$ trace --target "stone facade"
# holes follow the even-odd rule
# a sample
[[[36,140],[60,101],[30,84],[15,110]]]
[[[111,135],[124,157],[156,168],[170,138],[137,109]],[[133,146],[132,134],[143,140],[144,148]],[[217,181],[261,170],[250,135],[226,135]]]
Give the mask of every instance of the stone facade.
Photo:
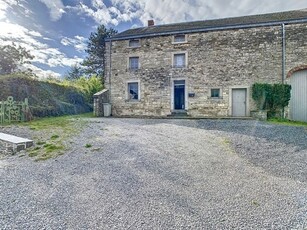
[[[185,109],[188,115],[195,117],[220,117],[233,116],[233,89],[246,89],[245,116],[250,116],[250,111],[255,109],[250,90],[253,83],[257,82],[276,83],[282,83],[282,30],[281,26],[271,26],[241,29],[219,30],[209,32],[193,33],[186,34],[186,42],[174,44],[172,35],[157,36],[140,38],[140,46],[135,48],[129,48],[129,40],[118,40],[107,43],[107,54],[105,87],[110,90],[110,101],[112,105],[112,115],[117,116],[166,116],[171,114],[174,109],[174,80],[185,80]],[[295,67],[306,64],[305,58],[307,54],[307,24],[286,25],[286,74]],[[187,64],[186,68],[172,68],[174,54],[181,52],[186,54]],[[138,82],[140,94],[139,100],[129,101],[128,88],[128,82]],[[139,57],[139,70],[129,70],[129,57]],[[219,89],[220,94],[218,98],[211,98],[211,89]]]
[[[93,112],[94,116],[100,117],[105,116],[104,109],[104,104],[106,104],[110,102],[110,99],[109,90],[105,89],[101,90],[103,91],[98,92],[93,96],[94,102],[94,107]]]

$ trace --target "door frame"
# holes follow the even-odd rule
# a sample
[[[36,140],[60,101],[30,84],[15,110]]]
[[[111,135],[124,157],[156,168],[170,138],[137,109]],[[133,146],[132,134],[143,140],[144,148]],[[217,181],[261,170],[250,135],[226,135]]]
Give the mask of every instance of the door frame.
[[[175,87],[174,81],[178,81],[183,80],[185,81],[184,90],[185,90],[184,94],[185,100],[184,99],[185,103],[185,109],[183,110],[187,111],[188,109],[188,94],[187,79],[185,78],[175,78],[171,79],[171,87],[170,85],[171,89],[171,111],[174,111],[175,110],[174,106],[175,108],[174,98],[175,94],[174,96],[174,85]]]
[[[233,93],[233,89],[245,89],[246,91],[246,102],[245,106],[246,112],[245,116],[250,116],[250,87],[248,86],[230,86],[229,89],[229,116],[233,116],[232,113],[233,115],[232,101],[233,101],[232,97]]]

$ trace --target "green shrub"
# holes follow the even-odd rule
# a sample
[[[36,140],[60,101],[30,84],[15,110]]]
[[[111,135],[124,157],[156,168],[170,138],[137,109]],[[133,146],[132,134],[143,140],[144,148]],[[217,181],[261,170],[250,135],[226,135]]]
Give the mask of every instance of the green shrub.
[[[6,100],[8,96],[13,96],[16,101],[22,101],[28,97],[30,110],[33,116],[38,117],[68,115],[84,113],[92,111],[92,105],[88,102],[87,95],[79,88],[72,85],[67,85],[63,84],[59,81],[42,81],[24,76],[18,75],[5,75],[7,76],[0,75],[0,83],[1,87],[0,94],[0,100]]]
[[[252,97],[256,104],[258,110],[268,110],[268,117],[282,117],[282,109],[287,106],[288,106],[290,100],[291,94],[291,86],[286,84],[273,84],[259,83],[255,83],[252,87]]]

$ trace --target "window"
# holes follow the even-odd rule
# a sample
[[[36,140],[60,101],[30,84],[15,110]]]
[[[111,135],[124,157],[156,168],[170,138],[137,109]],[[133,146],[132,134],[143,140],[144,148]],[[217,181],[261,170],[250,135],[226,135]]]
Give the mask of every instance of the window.
[[[173,61],[173,67],[176,68],[182,68],[186,67],[186,55],[185,53],[181,53],[179,54],[174,54]]]
[[[132,71],[133,70],[139,69],[139,57],[130,57],[129,60],[129,67]]]
[[[139,83],[137,82],[129,82],[128,85],[128,100],[139,100]]]
[[[176,43],[182,43],[186,42],[186,36],[184,35],[175,35],[174,38],[173,42]]]
[[[132,48],[136,47],[140,47],[140,40],[130,40],[129,43],[129,47],[133,47]]]
[[[220,98],[220,89],[214,88],[216,89],[211,89],[211,97],[214,98]]]

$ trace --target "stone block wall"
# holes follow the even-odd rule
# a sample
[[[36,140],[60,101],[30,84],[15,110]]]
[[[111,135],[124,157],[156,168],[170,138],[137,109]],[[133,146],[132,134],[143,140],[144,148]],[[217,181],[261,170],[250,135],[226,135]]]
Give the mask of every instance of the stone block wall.
[[[94,111],[94,116],[100,117],[104,116],[104,109],[103,104],[106,103],[110,103],[110,97],[109,90],[105,89],[101,91],[94,94],[94,108],[93,113]]]
[[[250,88],[254,82],[281,83],[282,77],[282,30],[280,25],[271,27],[264,27],[228,30],[187,34],[187,43],[173,44],[173,36],[161,36],[146,38],[141,38],[141,46],[137,48],[128,48],[128,40],[112,41],[111,58],[106,61],[106,76],[105,85],[110,91],[110,98],[112,105],[112,114],[116,116],[165,116],[171,114],[172,110],[173,81],[177,79],[185,79],[188,93],[195,93],[194,97],[187,97],[186,110],[190,116],[199,117],[207,117],[212,116],[223,117],[232,115],[231,100],[231,93],[233,88],[247,88],[247,116],[251,115],[250,111],[255,109]],[[286,72],[298,65],[304,63],[307,52],[307,40],[303,39],[307,36],[306,24],[286,25],[286,41],[287,45]],[[140,101],[134,102],[128,100],[127,81],[138,81],[140,85]],[[188,60],[187,67],[182,69],[172,68],[172,59],[174,52],[187,52]],[[128,67],[128,62],[130,56],[138,56],[140,61],[140,69],[132,71]],[[217,99],[209,97],[211,88],[221,88],[221,97]],[[110,43],[107,43],[107,58],[110,53]]]

